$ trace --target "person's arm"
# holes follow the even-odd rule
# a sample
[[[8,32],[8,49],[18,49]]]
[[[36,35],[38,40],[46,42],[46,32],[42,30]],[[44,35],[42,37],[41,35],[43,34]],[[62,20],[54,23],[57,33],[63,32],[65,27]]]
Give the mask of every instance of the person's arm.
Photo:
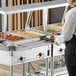
[[[65,22],[63,26],[61,35],[57,38],[55,39],[55,43],[57,43],[59,45],[64,42],[67,41],[68,41],[73,37],[75,26],[75,19],[73,18],[75,18],[73,14],[70,12],[68,12],[65,18]]]

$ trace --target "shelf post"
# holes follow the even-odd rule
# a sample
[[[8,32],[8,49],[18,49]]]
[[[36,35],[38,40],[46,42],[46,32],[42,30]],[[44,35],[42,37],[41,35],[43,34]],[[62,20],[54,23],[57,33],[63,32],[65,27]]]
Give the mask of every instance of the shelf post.
[[[3,14],[4,20],[4,26],[1,27],[3,27],[3,31],[1,32],[4,32],[4,39],[6,39],[6,35],[7,27],[7,14],[5,14],[4,16]]]
[[[48,19],[48,10],[49,9],[45,8],[43,10],[43,24],[44,32],[46,32],[46,30]]]
[[[1,7],[6,7],[6,0],[1,0]],[[2,15],[2,33],[4,29],[4,15]]]

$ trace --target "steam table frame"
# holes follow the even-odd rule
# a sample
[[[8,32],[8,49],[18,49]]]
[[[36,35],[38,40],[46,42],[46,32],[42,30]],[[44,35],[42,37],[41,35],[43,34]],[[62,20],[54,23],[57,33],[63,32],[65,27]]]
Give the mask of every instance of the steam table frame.
[[[7,16],[8,14],[12,14],[24,12],[29,12],[39,10],[43,10],[43,23],[44,31],[46,31],[47,23],[48,18],[47,20],[48,16],[48,9],[51,9],[61,7],[68,6],[68,3],[65,2],[65,0],[61,0],[63,1],[59,0],[57,1],[51,1],[39,3],[30,4],[24,5],[14,6],[8,7],[4,7],[0,8],[0,14],[4,15],[3,16],[4,21],[4,25],[2,25],[2,32],[4,32],[4,38],[6,39],[7,25]],[[10,76],[13,76],[13,52],[15,49],[14,48],[16,47],[13,47],[10,49],[11,53],[11,64],[10,68],[11,67],[10,69],[11,73],[10,71]],[[53,43],[50,45],[52,46],[51,51],[52,55],[51,53],[52,62],[53,60]],[[51,76],[53,76],[53,68],[52,66]],[[24,76],[24,68],[23,69],[23,76]],[[48,76],[48,73],[45,75]],[[23,65],[24,66],[24,62]],[[53,63],[52,64],[53,66]]]

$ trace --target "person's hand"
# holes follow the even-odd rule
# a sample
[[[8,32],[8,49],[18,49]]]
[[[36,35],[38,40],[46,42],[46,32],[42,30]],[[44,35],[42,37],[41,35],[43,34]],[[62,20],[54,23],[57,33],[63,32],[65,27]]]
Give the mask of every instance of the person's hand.
[[[55,41],[54,44],[56,44],[58,46],[61,44],[57,44],[59,43]]]

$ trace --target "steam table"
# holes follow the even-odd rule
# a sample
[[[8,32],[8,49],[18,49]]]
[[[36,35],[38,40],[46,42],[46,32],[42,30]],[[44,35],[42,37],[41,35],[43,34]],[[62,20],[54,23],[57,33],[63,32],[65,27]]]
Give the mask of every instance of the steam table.
[[[47,24],[48,9],[52,8],[51,9],[65,6],[69,6],[68,5],[65,1],[66,0],[59,0],[57,1],[53,1],[38,3],[30,4],[26,5],[22,5],[9,7],[4,7],[0,8],[0,15],[1,13],[4,17],[4,25],[2,25],[2,32],[4,32],[4,37],[5,39],[4,44],[0,44],[0,63],[6,65],[10,65],[10,71],[11,69],[10,76],[13,76],[13,66],[15,65],[23,62],[23,66],[24,66],[24,63],[29,62],[36,60],[37,60],[50,57],[51,53],[49,55],[47,55],[47,50],[52,47],[51,46],[50,44],[52,44],[43,40],[41,41],[38,39],[37,38],[32,40],[31,39],[29,40],[24,40],[17,42],[11,42],[6,40],[6,36],[7,32],[6,29],[7,31],[7,15],[10,14],[25,12],[29,12],[37,10],[43,10],[43,23],[44,31],[46,30]],[[55,51],[55,52],[51,52],[55,54],[53,55],[57,55],[59,53],[57,52],[56,51],[57,50],[59,49],[57,47],[56,49],[56,45],[54,49]],[[46,76],[48,76],[48,72],[47,71],[49,70],[46,70]],[[42,54],[40,58],[38,55],[40,55],[40,52]],[[23,76],[24,76],[24,67],[23,69]],[[21,60],[22,62],[20,62],[20,58]],[[50,75],[53,76],[53,75],[54,74]],[[31,54],[32,51],[32,56]],[[27,42],[28,41],[30,42]]]

